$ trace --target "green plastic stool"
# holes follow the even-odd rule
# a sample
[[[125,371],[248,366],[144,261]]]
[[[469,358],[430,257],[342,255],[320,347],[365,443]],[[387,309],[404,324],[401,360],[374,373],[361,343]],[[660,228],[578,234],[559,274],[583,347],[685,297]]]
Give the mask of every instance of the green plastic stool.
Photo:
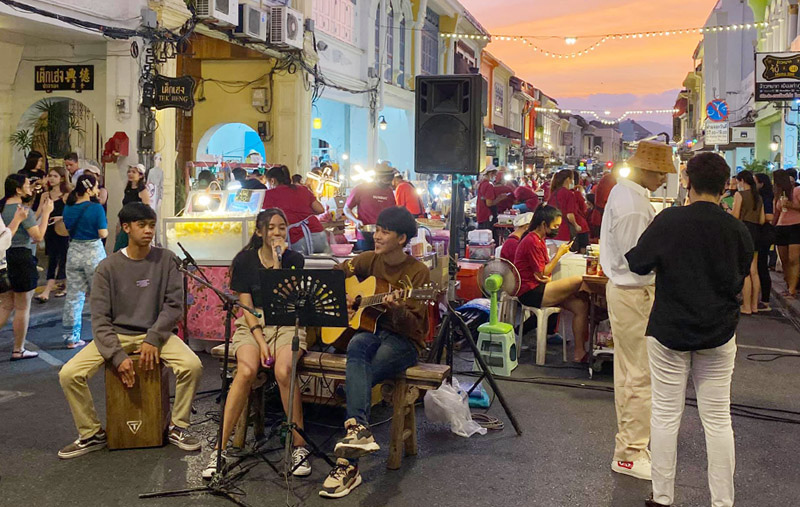
[[[518,365],[518,352],[514,327],[506,323],[485,323],[478,328],[479,332],[477,347],[484,361],[494,375],[509,376]],[[479,366],[476,360],[473,366],[473,371],[479,371]]]

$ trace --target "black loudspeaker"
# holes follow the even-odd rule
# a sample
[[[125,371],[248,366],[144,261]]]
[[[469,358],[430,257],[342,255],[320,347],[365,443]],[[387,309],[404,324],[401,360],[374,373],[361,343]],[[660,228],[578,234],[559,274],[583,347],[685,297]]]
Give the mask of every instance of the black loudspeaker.
[[[485,94],[486,85],[482,75],[464,75],[416,76],[415,107],[415,171],[419,173],[453,174],[478,175],[480,170],[480,156],[483,137],[483,122]]]

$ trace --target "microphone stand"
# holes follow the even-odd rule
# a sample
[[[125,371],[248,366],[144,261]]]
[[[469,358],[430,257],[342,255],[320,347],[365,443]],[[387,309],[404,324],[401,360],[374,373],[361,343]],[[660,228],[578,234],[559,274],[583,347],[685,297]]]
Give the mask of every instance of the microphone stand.
[[[182,263],[175,260],[179,271],[214,292],[222,302],[226,313],[225,324],[224,357],[221,369],[222,384],[220,397],[221,402],[219,426],[217,440],[217,467],[216,472],[208,485],[192,488],[170,491],[140,494],[139,499],[190,495],[194,493],[203,492],[223,497],[240,506],[246,505],[234,497],[227,489],[231,483],[245,474],[250,470],[245,469],[230,477],[225,476],[222,469],[222,443],[226,404],[229,384],[227,372],[227,368],[229,357],[229,350],[232,334],[232,320],[236,307],[248,312],[257,318],[261,318],[261,313],[254,309],[239,302],[238,298],[221,290],[208,281],[190,272],[184,264],[193,263],[189,254]]]
[[[185,275],[189,274],[187,266],[191,264],[207,284],[213,283],[208,278],[203,270],[187,250],[178,242],[178,246],[184,254],[184,258],[181,262],[181,266],[187,270],[179,269]],[[188,295],[189,289],[187,276],[184,276],[183,282],[184,294],[184,306],[183,317],[184,341],[188,344],[189,337],[188,324]]]

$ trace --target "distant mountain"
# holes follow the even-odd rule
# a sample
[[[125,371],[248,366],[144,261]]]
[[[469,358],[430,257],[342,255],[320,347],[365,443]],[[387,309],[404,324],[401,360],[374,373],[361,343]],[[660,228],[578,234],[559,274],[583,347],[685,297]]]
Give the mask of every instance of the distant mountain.
[[[648,130],[654,135],[664,132],[669,133],[671,138],[673,129],[671,125],[658,123],[653,121],[637,121],[638,124]]]
[[[651,131],[639,123],[630,119],[622,121],[619,125],[619,129],[622,134],[623,140],[627,142],[639,141],[640,140],[649,137],[653,135]]]

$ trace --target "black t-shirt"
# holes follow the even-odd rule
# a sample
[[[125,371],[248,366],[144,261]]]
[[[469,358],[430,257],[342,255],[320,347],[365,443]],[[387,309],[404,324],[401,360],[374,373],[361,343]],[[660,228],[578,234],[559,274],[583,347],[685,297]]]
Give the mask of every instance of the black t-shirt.
[[[715,348],[725,344],[732,338],[738,325],[740,309],[737,297],[749,272],[755,248],[745,225],[713,203],[698,202],[688,206],[669,208],[658,214],[639,239],[638,243],[626,256],[631,270],[641,275],[656,271],[655,299],[646,334],[655,338],[664,346],[677,351],[691,351]]]
[[[242,189],[259,190],[267,190],[267,187],[258,180],[256,179],[246,179],[242,184]]]
[[[261,263],[257,250],[251,249],[246,249],[237,254],[232,263],[231,268],[231,282],[230,286],[232,290],[238,293],[246,293],[251,295],[253,300],[253,304],[255,308],[262,308],[263,304],[261,290],[261,284],[259,271],[265,269]],[[281,264],[283,269],[302,269],[304,266],[304,259],[303,255],[294,251],[288,250],[282,254],[282,262]]]

